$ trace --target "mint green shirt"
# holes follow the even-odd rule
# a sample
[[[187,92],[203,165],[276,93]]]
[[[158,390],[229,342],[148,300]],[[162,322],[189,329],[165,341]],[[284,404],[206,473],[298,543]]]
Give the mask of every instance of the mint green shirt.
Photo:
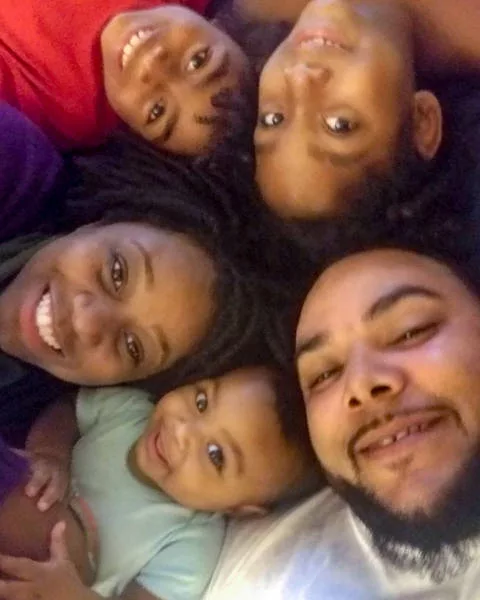
[[[142,433],[152,409],[148,393],[126,388],[81,389],[77,399],[77,418],[81,436],[74,448],[72,462],[72,476],[77,490],[90,506],[97,523],[100,546],[99,568],[93,590],[105,597],[120,593],[129,582],[134,580],[152,594],[163,600],[195,600],[201,597],[214,569],[223,542],[224,522],[222,516],[193,511],[177,504],[161,492],[142,485],[130,472],[126,462],[129,449]]]

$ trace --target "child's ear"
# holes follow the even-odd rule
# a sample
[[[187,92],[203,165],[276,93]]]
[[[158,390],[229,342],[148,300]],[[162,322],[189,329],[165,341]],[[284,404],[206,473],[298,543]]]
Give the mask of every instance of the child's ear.
[[[254,517],[260,517],[265,516],[269,512],[267,508],[262,506],[252,505],[241,505],[228,510],[226,511],[226,515],[237,518]]]

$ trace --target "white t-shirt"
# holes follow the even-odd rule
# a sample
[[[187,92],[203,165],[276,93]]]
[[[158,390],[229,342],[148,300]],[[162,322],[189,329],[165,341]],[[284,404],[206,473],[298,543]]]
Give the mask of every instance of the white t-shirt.
[[[141,484],[133,477],[126,464],[128,451],[144,429],[153,408],[145,392],[125,388],[105,388],[80,391],[77,401],[77,416],[81,437],[75,446],[72,461],[72,476],[79,493],[89,505],[97,524],[100,547],[99,565],[94,590],[105,597],[120,593],[130,580],[135,580],[152,594],[164,600],[199,599],[204,591],[217,561],[224,535],[224,520],[218,515],[192,511],[177,504],[160,491]]]
[[[480,554],[463,575],[438,585],[417,575],[400,571],[380,559],[370,546],[367,530],[354,516],[342,500],[331,489],[326,489],[299,505],[282,513],[273,514],[261,519],[229,524],[226,540],[218,566],[204,600],[388,600],[392,599],[425,600],[480,600]]]

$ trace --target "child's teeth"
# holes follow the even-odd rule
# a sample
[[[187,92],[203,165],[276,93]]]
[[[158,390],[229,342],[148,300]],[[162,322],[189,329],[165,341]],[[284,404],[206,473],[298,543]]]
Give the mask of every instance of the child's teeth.
[[[140,30],[131,36],[131,37],[124,47],[123,47],[121,60],[122,68],[124,68],[132,56],[136,48],[152,34],[152,32],[148,30]]]

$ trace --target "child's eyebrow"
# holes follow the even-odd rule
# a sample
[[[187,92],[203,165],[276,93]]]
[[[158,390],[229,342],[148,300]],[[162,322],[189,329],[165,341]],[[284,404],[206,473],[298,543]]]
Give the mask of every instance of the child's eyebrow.
[[[194,114],[194,122],[198,124],[205,125],[209,126],[217,122],[219,119],[218,115],[200,115]]]

